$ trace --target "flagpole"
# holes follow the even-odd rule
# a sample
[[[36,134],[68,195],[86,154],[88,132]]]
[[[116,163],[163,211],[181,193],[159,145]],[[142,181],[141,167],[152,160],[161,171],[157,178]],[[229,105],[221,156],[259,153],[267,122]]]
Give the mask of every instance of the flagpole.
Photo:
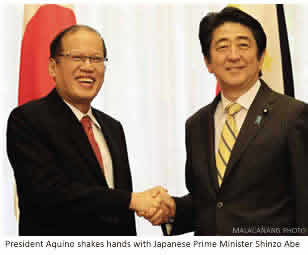
[[[294,97],[294,84],[292,68],[291,57],[289,45],[287,29],[284,11],[284,7],[283,4],[277,4],[276,7],[278,22],[279,33],[280,41],[280,45],[282,64],[284,86],[284,90],[285,94]]]

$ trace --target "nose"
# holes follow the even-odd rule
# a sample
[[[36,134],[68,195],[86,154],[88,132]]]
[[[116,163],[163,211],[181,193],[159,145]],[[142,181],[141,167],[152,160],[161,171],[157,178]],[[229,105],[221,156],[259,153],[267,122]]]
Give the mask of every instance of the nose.
[[[231,48],[230,46],[230,51],[228,57],[231,61],[236,61],[240,59],[240,53],[238,47],[237,47],[234,45],[233,44]]]
[[[89,58],[85,58],[85,59],[82,60],[84,61],[81,61],[80,69],[84,71],[91,72],[95,70],[93,69],[95,69],[93,64],[90,60]]]

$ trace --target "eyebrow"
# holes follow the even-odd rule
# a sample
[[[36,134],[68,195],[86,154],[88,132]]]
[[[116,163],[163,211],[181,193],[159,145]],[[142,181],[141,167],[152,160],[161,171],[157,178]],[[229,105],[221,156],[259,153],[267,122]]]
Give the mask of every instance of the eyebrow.
[[[250,41],[251,39],[249,37],[245,36],[240,36],[235,39],[246,40]]]
[[[63,50],[59,52],[66,52],[73,53],[84,54],[84,51],[83,53],[83,50],[76,50],[72,49],[74,50]],[[96,52],[89,53],[85,53],[85,54],[91,55],[99,55],[103,54],[103,52],[95,51]]]
[[[239,36],[234,39],[239,40],[245,40],[250,41],[250,38],[247,36]],[[227,38],[220,38],[219,40],[214,43],[216,45],[222,42],[230,40]]]

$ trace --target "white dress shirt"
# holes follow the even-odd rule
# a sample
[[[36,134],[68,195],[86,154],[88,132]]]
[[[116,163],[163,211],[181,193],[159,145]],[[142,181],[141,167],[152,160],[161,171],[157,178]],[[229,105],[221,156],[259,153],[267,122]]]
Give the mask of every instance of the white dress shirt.
[[[63,100],[70,108],[78,120],[80,122],[83,117],[85,116],[89,116],[91,120],[92,128],[94,135],[96,141],[99,147],[103,162],[105,178],[109,188],[114,188],[114,183],[113,168],[112,159],[105,139],[101,128],[99,124],[93,115],[91,107],[90,107],[89,111],[85,114],[83,113],[78,109],[74,106],[64,100]]]
[[[235,116],[235,120],[238,131],[240,131],[241,128],[246,117],[248,111],[261,85],[260,81],[258,79],[256,83],[256,84],[251,87],[248,91],[237,99],[234,103],[237,103],[242,106],[242,108]],[[225,108],[231,103],[233,103],[231,101],[224,97],[223,92],[221,94],[221,100],[217,105],[214,117],[215,121],[215,155],[217,154],[218,150],[219,142],[221,134],[227,115],[225,111]]]

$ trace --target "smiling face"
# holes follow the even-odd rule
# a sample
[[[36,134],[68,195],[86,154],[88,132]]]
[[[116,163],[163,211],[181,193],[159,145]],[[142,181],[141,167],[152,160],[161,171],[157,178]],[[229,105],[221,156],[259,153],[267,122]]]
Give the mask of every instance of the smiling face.
[[[264,52],[258,60],[257,53],[257,45],[253,35],[249,28],[239,23],[227,22],[217,27],[214,31],[210,47],[210,59],[205,59],[208,70],[215,75],[220,86],[225,96],[231,95],[232,98],[238,97],[244,93],[252,87],[258,79],[263,62]]]
[[[105,68],[104,63],[90,63],[89,58],[85,61],[73,61],[70,57],[64,56],[57,56],[56,59],[50,59],[49,64],[49,72],[55,81],[56,83],[56,88],[60,96],[69,103],[73,105],[83,112],[87,112],[89,110],[90,104],[99,91],[104,80],[104,76]],[[77,53],[82,56],[104,56],[104,52],[101,38],[94,32],[84,29],[82,29],[77,31],[66,34],[62,39],[61,46],[61,54],[68,54]]]

